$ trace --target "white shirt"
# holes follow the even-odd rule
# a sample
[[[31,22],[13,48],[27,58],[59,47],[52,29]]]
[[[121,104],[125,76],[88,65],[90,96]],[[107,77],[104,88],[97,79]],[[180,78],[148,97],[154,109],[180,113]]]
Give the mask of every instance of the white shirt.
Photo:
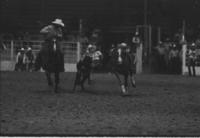
[[[102,55],[103,54],[99,51],[97,51],[93,53],[92,58],[94,60],[100,60],[100,59]]]

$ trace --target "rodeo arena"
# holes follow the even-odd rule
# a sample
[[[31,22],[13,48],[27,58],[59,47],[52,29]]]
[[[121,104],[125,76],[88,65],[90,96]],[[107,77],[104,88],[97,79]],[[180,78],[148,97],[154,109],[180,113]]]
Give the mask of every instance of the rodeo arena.
[[[200,10],[200,0],[194,0],[71,0],[1,0],[0,17],[0,108],[0,136],[7,136],[107,136],[116,136],[120,137],[131,136],[179,136],[196,137],[200,136],[200,20],[199,16]]]

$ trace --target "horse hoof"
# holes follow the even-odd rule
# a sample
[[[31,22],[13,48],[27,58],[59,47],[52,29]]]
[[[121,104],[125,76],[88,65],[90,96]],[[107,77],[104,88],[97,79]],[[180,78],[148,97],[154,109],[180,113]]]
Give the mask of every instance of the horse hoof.
[[[121,85],[121,90],[124,95],[126,93],[126,89],[124,85]]]
[[[135,88],[136,88],[136,84],[132,82],[132,86]]]
[[[124,93],[120,96],[125,97],[130,96],[130,94],[128,93]]]
[[[56,89],[53,90],[55,91],[53,92],[58,93],[58,90]]]
[[[76,90],[75,86],[72,90],[74,93]]]
[[[80,89],[83,91],[85,91],[85,88],[83,87]]]
[[[88,83],[90,86],[92,84],[92,80],[89,80]]]
[[[53,86],[53,83],[52,82],[48,82],[48,86]]]
[[[56,93],[58,93],[58,86],[55,86],[54,91]]]

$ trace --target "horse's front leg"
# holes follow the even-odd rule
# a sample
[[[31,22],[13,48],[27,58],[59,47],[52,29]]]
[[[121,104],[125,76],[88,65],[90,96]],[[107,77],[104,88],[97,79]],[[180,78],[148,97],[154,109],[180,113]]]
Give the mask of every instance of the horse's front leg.
[[[124,81],[126,92],[125,94],[128,94],[128,79],[129,75],[127,74],[125,75],[124,76]]]
[[[79,69],[76,74],[75,80],[74,83],[73,90],[74,92],[76,90],[76,86],[79,85],[81,80],[80,81],[81,77],[81,71]]]
[[[93,69],[91,69],[93,68],[89,69],[88,73],[89,72],[87,79],[88,79],[88,84],[91,85],[92,83],[92,79],[91,78]]]
[[[123,84],[118,73],[114,72],[113,72],[115,75],[117,79],[118,80],[121,87],[121,90],[124,95],[126,93],[126,89],[124,83]]]
[[[136,84],[135,77],[134,78],[133,73],[134,72],[130,71],[130,81],[133,87],[136,88]]]
[[[90,71],[87,71],[82,74],[82,79],[80,83],[81,85],[82,90],[84,91],[85,89],[84,84],[87,79],[89,79]]]
[[[50,72],[47,71],[45,72],[48,83],[49,86],[52,86],[53,84],[51,79],[51,75]]]
[[[55,83],[54,92],[57,93],[58,91],[59,78],[59,72],[55,72]]]

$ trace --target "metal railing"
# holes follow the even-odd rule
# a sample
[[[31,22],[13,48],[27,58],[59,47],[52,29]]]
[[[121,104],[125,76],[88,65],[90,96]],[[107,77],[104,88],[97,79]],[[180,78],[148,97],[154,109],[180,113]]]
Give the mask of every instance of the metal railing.
[[[15,61],[18,50],[22,47],[32,47],[32,50],[35,58],[41,48],[43,41],[37,40],[24,41],[12,40],[5,40],[7,41],[3,41],[3,43],[6,47],[6,49],[2,50],[1,51],[0,55],[1,61]],[[78,42],[71,42],[63,41],[62,44],[62,46],[64,54],[64,59],[65,63],[75,63],[80,60],[81,54],[81,44]]]

